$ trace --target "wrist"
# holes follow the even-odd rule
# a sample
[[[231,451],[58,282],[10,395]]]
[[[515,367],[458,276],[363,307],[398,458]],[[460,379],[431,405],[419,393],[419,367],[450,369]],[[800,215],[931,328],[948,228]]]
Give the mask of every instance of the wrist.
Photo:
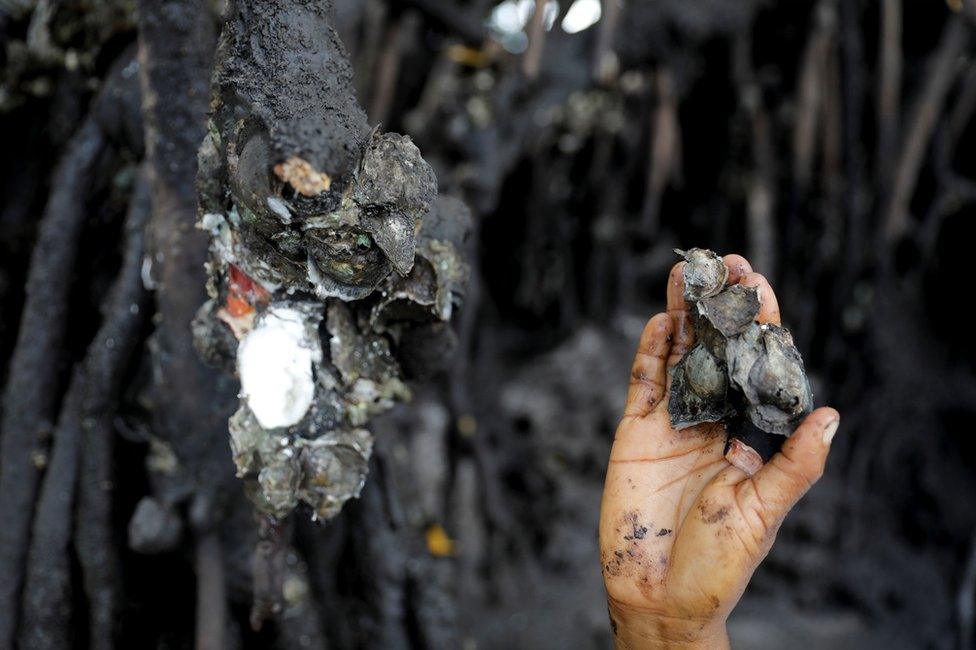
[[[656,648],[664,648],[678,650],[723,650],[731,648],[724,620],[686,618],[633,609],[610,600],[609,607],[614,644],[616,650],[640,650]]]

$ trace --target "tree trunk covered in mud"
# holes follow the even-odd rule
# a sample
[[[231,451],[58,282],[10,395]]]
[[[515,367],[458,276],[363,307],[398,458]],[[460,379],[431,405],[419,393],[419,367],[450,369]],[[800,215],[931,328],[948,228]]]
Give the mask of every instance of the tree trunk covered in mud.
[[[743,253],[772,283],[809,375],[815,404],[833,404],[845,415],[826,477],[791,516],[729,625],[735,643],[779,648],[802,634],[814,646],[973,647],[976,631],[976,449],[969,434],[976,410],[975,351],[969,320],[952,312],[968,295],[976,206],[976,8],[972,1],[825,0],[809,3],[559,0],[536,10],[532,3],[434,0],[104,1],[13,0],[0,3],[0,571],[0,649],[87,647],[295,648],[606,647],[610,640],[595,538],[602,478],[638,335],[645,320],[661,309],[674,247]],[[385,399],[356,427],[341,419],[339,447],[358,445],[365,429],[372,450],[348,461],[365,483],[357,499],[297,483],[280,509],[268,508],[259,468],[235,466],[228,420],[240,406],[235,336],[253,325],[242,299],[311,304],[321,338],[379,342],[383,372],[353,366],[339,343],[326,345],[316,371],[370,379]],[[257,217],[235,235],[294,283],[230,295],[229,268],[197,221],[246,209]],[[341,382],[312,398],[353,404],[359,394]],[[320,227],[314,216],[355,211],[355,228]],[[296,451],[319,444],[289,429]],[[595,5],[603,9],[593,25],[581,23]],[[423,171],[415,185],[396,169]],[[407,298],[383,302],[376,290]]]

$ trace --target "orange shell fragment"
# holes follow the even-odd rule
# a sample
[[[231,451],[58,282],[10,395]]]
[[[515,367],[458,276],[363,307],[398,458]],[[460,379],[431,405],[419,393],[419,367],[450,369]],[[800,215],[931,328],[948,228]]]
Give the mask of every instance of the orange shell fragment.
[[[289,184],[302,195],[310,197],[329,190],[331,186],[331,179],[329,175],[318,171],[309,163],[300,157],[292,157],[274,166],[274,172],[281,180]]]
[[[249,314],[255,311],[253,306],[241,297],[231,292],[227,297],[226,308],[229,314],[235,318],[239,318]]]
[[[217,314],[218,318],[228,324],[239,339],[252,328],[257,308],[266,305],[270,298],[270,292],[234,264],[229,264],[227,278],[227,295],[224,307],[219,310]]]

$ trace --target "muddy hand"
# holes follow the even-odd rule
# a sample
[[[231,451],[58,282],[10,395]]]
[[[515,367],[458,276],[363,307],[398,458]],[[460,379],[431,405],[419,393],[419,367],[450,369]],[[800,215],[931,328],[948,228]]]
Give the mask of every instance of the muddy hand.
[[[717,648],[728,647],[725,623],[759,562],[764,558],[785,515],[822,474],[832,438],[840,420],[833,408],[820,408],[811,413],[766,466],[748,447],[725,451],[726,433],[721,424],[704,424],[677,431],[670,426],[668,411],[668,371],[694,343],[694,334],[683,296],[681,262],[669,274],[667,313],[655,315],[644,328],[633,367],[626,409],[616,433],[607,474],[600,519],[601,560],[616,648],[690,647]],[[737,254],[724,257],[730,272],[728,282],[758,287],[762,304],[758,320],[779,324],[779,306],[770,284]]]

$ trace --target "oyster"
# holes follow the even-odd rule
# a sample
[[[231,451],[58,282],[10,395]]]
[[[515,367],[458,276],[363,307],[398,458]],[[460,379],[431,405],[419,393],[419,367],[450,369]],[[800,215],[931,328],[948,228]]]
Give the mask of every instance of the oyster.
[[[409,136],[392,133],[374,134],[360,162],[354,196],[357,203],[365,208],[393,206],[412,217],[419,217],[425,215],[437,192],[437,181],[433,171]]]
[[[725,363],[711,354],[705,346],[698,344],[677,363],[673,369],[669,408],[672,426],[676,429],[681,429],[701,423],[719,421],[731,415],[732,412],[727,402],[728,380]]]
[[[724,422],[729,425],[730,435],[753,448],[766,459],[780,444],[769,435],[788,436],[812,409],[813,398],[801,357],[788,330],[772,324],[761,324],[756,321],[760,307],[760,297],[756,288],[740,285],[724,286],[729,272],[720,257],[710,251],[696,248],[686,252],[675,251],[687,261],[683,271],[685,286],[684,296],[695,319],[696,345],[673,367],[669,411],[672,427],[680,429],[704,422]]]
[[[259,503],[259,507],[265,511],[277,517],[284,517],[298,505],[298,496],[297,491],[301,478],[301,469],[296,458],[290,455],[283,452],[275,455],[262,467],[258,474],[258,483],[262,490],[263,503]]]
[[[753,424],[764,431],[788,436],[812,408],[812,392],[799,354],[788,331],[775,325],[753,323],[740,335],[729,339],[727,345],[727,358],[730,380],[742,393],[747,403],[746,413]]]
[[[684,292],[685,300],[696,301],[716,295],[725,287],[725,283],[728,277],[728,269],[725,265],[723,259],[711,251],[706,249],[693,248],[687,251],[675,249],[676,253],[685,259],[687,263],[683,268]]]
[[[756,288],[737,284],[728,287],[716,295],[704,298],[697,303],[699,313],[705,318],[726,338],[739,334],[755,321],[758,315],[760,305],[758,292]]]
[[[300,458],[303,474],[300,490],[301,498],[311,505],[317,517],[327,519],[335,516],[348,499],[358,497],[364,483],[372,450],[372,435],[364,429],[354,429],[347,431],[333,431],[316,439],[303,441]]]

